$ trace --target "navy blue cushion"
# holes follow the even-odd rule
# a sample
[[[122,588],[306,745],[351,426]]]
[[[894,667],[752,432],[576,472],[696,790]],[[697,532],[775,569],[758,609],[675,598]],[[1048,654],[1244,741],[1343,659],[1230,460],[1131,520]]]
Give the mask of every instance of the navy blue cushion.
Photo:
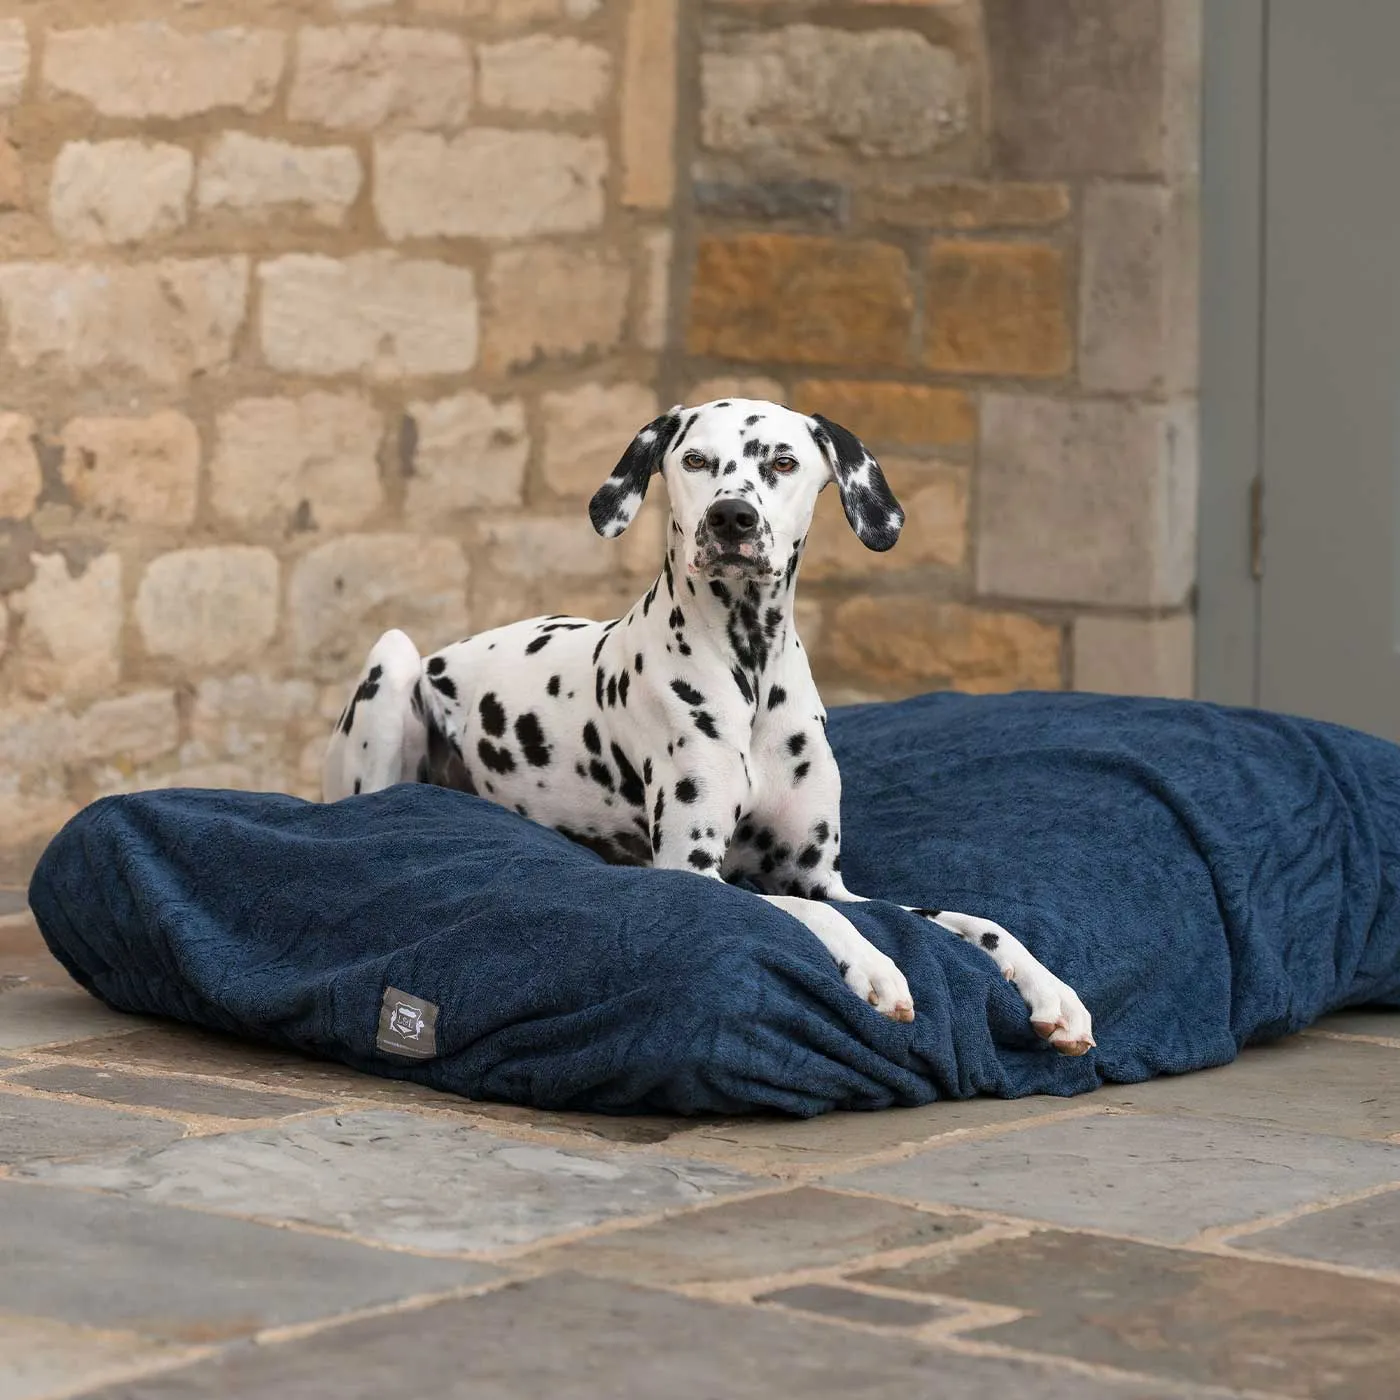
[[[325,807],[281,795],[175,790],[104,799],[81,812],[49,845],[29,894],[48,945],[80,983],[117,1009],[164,1015],[468,1095],[554,1108],[738,1112],[766,1106],[802,1115],[988,1094],[1064,1094],[1227,1062],[1247,1042],[1283,1036],[1346,1004],[1400,1004],[1400,747],[1335,726],[1201,704],[1053,694],[974,697],[947,694],[832,711],[829,732],[844,774],[843,863],[850,888],[881,900],[959,909],[1001,921],[1082,996],[1095,1018],[1098,1051],[1066,1060],[1036,1040],[1019,997],[984,954],[887,902],[843,908],[906,971],[918,1009],[914,1024],[890,1023],[848,992],[828,954],[802,925],[743,891],[687,873],[619,868],[504,809],[453,791],[409,784]],[[437,1007],[434,1058],[413,1061],[376,1045],[388,987]]]

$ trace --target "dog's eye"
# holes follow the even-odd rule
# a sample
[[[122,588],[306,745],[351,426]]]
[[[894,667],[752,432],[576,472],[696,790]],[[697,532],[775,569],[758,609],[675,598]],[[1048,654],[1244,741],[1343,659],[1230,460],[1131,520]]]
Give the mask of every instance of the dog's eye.
[[[771,464],[773,470],[784,474],[794,472],[799,465],[795,457],[785,454],[774,458]]]
[[[700,470],[708,467],[708,461],[702,453],[691,449],[683,455],[682,462],[685,468],[689,470]]]

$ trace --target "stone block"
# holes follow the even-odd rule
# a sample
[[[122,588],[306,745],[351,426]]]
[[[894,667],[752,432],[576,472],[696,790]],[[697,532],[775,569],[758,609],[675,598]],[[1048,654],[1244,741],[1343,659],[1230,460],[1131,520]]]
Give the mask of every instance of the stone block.
[[[450,128],[460,126],[467,117],[472,95],[472,62],[465,39],[449,30],[354,24],[337,27],[305,27],[297,35],[295,68],[287,101],[289,118],[295,122],[315,123],[338,129],[381,130],[387,127]]]
[[[60,1184],[94,1186],[137,1201],[154,1200],[228,1214],[256,1213],[264,1219],[325,1227],[389,1245],[436,1252],[501,1249],[611,1221],[718,1198],[751,1185],[751,1179],[732,1169],[660,1155],[602,1155],[596,1150],[515,1141],[453,1120],[385,1110],[359,1110],[267,1128],[193,1139],[147,1153],[111,1154],[101,1163],[48,1164],[28,1168],[29,1175]],[[385,1203],[386,1171],[393,1183],[392,1204]],[[321,1169],[309,1174],[301,1163],[309,1158]]]
[[[870,682],[925,690],[937,685],[974,693],[1032,689],[1058,690],[1063,684],[1062,629],[1020,614],[938,601],[921,592],[874,597],[855,597],[836,606],[823,650],[842,671]]]
[[[74,576],[62,554],[34,555],[35,577],[26,588],[10,596],[10,607],[20,618],[19,636],[8,664],[19,687],[28,694],[44,697],[59,695],[80,699],[102,695],[115,686],[120,676],[121,636],[123,622],[122,565],[119,555],[109,552],[100,555]]]
[[[0,1223],[15,1264],[0,1281],[0,1308],[177,1341],[205,1343],[247,1337],[260,1330],[398,1302],[405,1298],[489,1281],[497,1271],[472,1261],[418,1258],[319,1235],[282,1230],[268,1225],[13,1181],[0,1182]],[[149,1125],[150,1136],[177,1134],[178,1124],[65,1105],[72,1112],[88,1112]]]
[[[146,650],[150,655],[176,658],[189,669],[261,657],[277,630],[279,598],[279,568],[276,556],[268,549],[243,544],[177,550],[159,556],[148,565],[138,588],[133,612]]]
[[[244,320],[248,281],[248,259],[240,257],[177,260],[126,266],[19,262],[0,266],[0,301],[8,327],[8,352],[22,368],[53,368],[70,377],[105,370],[136,372],[162,384],[177,384],[195,373],[223,369],[231,360],[234,338]]]
[[[1058,377],[1068,372],[1073,360],[1065,260],[1060,249],[1039,244],[937,241],[931,246],[927,287],[925,365],[943,373],[986,374],[1028,377]]]
[[[690,353],[746,361],[774,361],[798,364],[860,364],[871,368],[907,365],[913,304],[905,255],[897,246],[866,240],[843,240],[784,234],[747,234],[701,238],[692,279],[686,345]]]
[[[1196,201],[1182,192],[1153,185],[1096,182],[1084,192],[1079,333],[1079,381],[1087,389],[1114,392],[1168,393],[1191,389],[1196,385],[1199,281]]]
[[[0,19],[0,108],[10,107],[18,104],[24,93],[31,55],[24,21],[19,18]]]
[[[656,416],[660,409],[653,389],[641,384],[627,383],[612,385],[585,384],[575,389],[543,394],[540,406],[544,421],[544,437],[541,464],[545,485],[556,494],[581,498],[591,496],[611,472],[638,431]]]
[[[252,760],[276,762],[289,737],[306,730],[320,731],[323,727],[315,713],[315,688],[311,682],[298,679],[277,679],[245,673],[233,676],[201,679],[196,687],[190,717],[191,757],[213,755],[242,762]]]
[[[490,369],[508,369],[528,366],[542,358],[579,355],[614,349],[622,339],[631,279],[626,263],[611,251],[542,244],[505,249],[492,255],[487,281],[483,360]]]
[[[72,725],[69,739],[63,751],[64,760],[71,764],[103,760],[120,760],[129,764],[146,762],[173,751],[179,742],[180,720],[174,690],[155,688],[98,701],[89,707]]]
[[[1041,0],[988,0],[983,9],[991,89],[990,102],[993,160],[999,169],[1012,176],[1141,176],[1160,172],[1163,160],[1163,0],[1064,0],[1048,5]]]
[[[484,107],[533,115],[588,114],[598,109],[611,83],[611,60],[607,49],[575,38],[538,33],[478,47],[479,101]]]
[[[42,475],[35,444],[35,426],[32,419],[25,415],[14,413],[0,413],[0,517],[21,520],[29,515],[37,502],[43,486]]]
[[[432,133],[412,132],[378,138],[374,148],[374,209],[381,228],[393,240],[440,236],[514,239],[597,228],[603,222],[607,151],[603,138],[556,132],[475,128],[451,138]]]
[[[75,96],[85,101],[103,116],[141,120],[154,118],[176,120],[224,108],[251,114],[268,110],[273,103],[284,63],[285,37],[276,30],[243,27],[181,31],[159,20],[49,31],[44,45],[43,80],[50,94]]]
[[[1045,1230],[955,1257],[934,1257],[864,1276],[884,1286],[969,1300],[1003,1309],[1001,1323],[983,1322],[968,1339],[993,1346],[1070,1358],[1087,1374],[1089,1365],[1125,1375],[1156,1377],[1144,1394],[1179,1393],[1276,1394],[1300,1397],[1383,1395],[1390,1387],[1400,1353],[1400,1287],[1393,1282],[1089,1235]]]
[[[615,556],[606,541],[597,536],[582,511],[568,516],[533,515],[481,521],[477,532],[481,549],[485,551],[490,577],[532,581],[556,576],[599,577],[613,569]],[[624,590],[629,603],[634,600],[635,585]],[[520,616],[513,608],[511,616]]]
[[[200,458],[200,439],[194,424],[180,412],[165,409],[145,418],[87,417],[71,419],[62,431],[63,460],[60,473],[75,506],[97,518],[122,522],[176,526],[191,524],[195,514]]]
[[[0,131],[0,212],[11,213],[25,210],[28,205],[28,195],[26,185],[26,170],[18,147]]]
[[[633,331],[635,342],[644,349],[654,352],[662,351],[669,342],[670,279],[674,240],[671,229],[655,228],[642,233],[640,241],[641,270],[639,279],[640,291]]]
[[[858,188],[855,198],[856,217],[862,222],[883,223],[899,226],[941,228],[965,231],[1004,228],[1042,227],[1062,223],[1072,210],[1069,186],[1056,183],[1022,183],[952,179],[918,180],[900,178]]]
[[[728,398],[743,398],[782,403],[785,397],[785,388],[778,380],[762,375],[724,375],[708,377],[694,382],[687,391],[687,405],[694,406]]]
[[[236,401],[217,416],[217,442],[209,467],[210,502],[217,515],[240,524],[290,530],[341,530],[361,524],[378,510],[384,501],[377,458],[384,430],[381,416],[364,396],[356,393],[311,392],[296,398],[255,398]]]
[[[193,176],[193,157],[186,148],[166,143],[150,143],[134,139],[66,142],[54,163],[50,189],[50,216],[55,231],[66,241],[89,244],[126,244],[160,236],[181,228],[187,222],[189,197]]]
[[[1393,1274],[1400,1251],[1400,1191],[1391,1191],[1301,1216],[1282,1225],[1236,1237],[1231,1243],[1240,1249]]]
[[[245,217],[263,221],[281,212],[304,213],[315,223],[342,227],[359,193],[363,178],[360,159],[351,146],[311,147],[229,130],[216,137],[204,151],[199,167],[197,201],[201,210],[229,209]]]
[[[802,562],[802,577],[812,580],[863,576],[930,565],[951,569],[960,568],[966,560],[968,548],[969,473],[965,466],[887,457],[881,459],[882,469],[907,515],[903,530],[894,549],[880,554],[867,549],[848,526],[835,488],[826,490],[820,498]]]
[[[573,1242],[533,1255],[531,1260],[548,1270],[574,1270],[594,1276],[621,1277],[648,1284],[681,1285],[758,1278],[804,1270],[832,1268],[887,1251],[924,1248],[973,1233],[980,1223],[960,1216],[936,1216],[884,1201],[835,1194],[806,1186],[778,1194],[722,1203],[623,1232]]]
[[[1185,601],[1195,577],[1197,461],[1194,406],[1097,401],[1081,402],[991,393],[983,395],[977,521],[977,585],[983,594],[1108,605],[1176,607]]]
[[[0,1162],[8,1166],[49,1157],[70,1157],[139,1145],[167,1143],[181,1135],[180,1125],[171,1122],[82,1105],[23,1097],[0,1091]],[[4,992],[0,1007],[6,1007],[14,994]],[[22,993],[27,996],[44,995],[40,993]],[[27,1194],[31,1199],[35,1194],[32,1188]],[[13,1266],[4,1272],[14,1275]],[[7,1237],[7,1249],[13,1242]]]
[[[416,527],[429,528],[455,511],[521,506],[529,444],[522,401],[514,398],[495,402],[479,392],[467,391],[450,398],[409,403],[407,423],[411,424],[412,455],[404,465],[407,475],[404,505],[405,518]]]
[[[1171,1243],[1185,1241],[1204,1230],[1268,1218],[1321,1198],[1400,1179],[1400,1146],[1176,1116],[1106,1114],[1023,1128],[1015,1134],[1015,1152],[1007,1152],[1007,1141],[952,1144],[887,1165],[871,1167],[835,1178],[829,1183],[915,1202],[965,1206],[1068,1227],[1080,1227]],[[1146,1173],[1134,1165],[1148,1159],[1156,1166]]]
[[[830,180],[803,178],[772,178],[767,180],[744,182],[720,179],[696,179],[693,188],[695,208],[702,216],[739,222],[762,223],[793,222],[808,229],[824,224],[843,225],[848,217],[849,199],[847,187]]]
[[[22,1400],[34,1395],[55,1394],[74,1395],[92,1388],[115,1373],[133,1374],[162,1367],[180,1359],[178,1345],[151,1341],[131,1333],[78,1327],[20,1312],[0,1319],[0,1394]]]
[[[0,1018],[0,1050],[25,1050],[142,1029],[151,1022],[113,1011],[89,994],[70,985],[60,988],[19,988],[1,993],[4,1014]],[[106,1110],[90,1110],[64,1105],[77,1111],[71,1114],[53,1113],[29,1121],[46,1133],[52,1128],[52,1137],[36,1136],[21,1140],[15,1131],[0,1134],[0,1152],[22,1148],[26,1156],[69,1156],[73,1149],[63,1144],[81,1141],[64,1134],[62,1123],[65,1117],[75,1127],[79,1122],[92,1125],[95,1132],[102,1133],[101,1122],[114,1116]],[[116,1115],[120,1126],[99,1146],[112,1145],[112,1137],[132,1141],[131,1133],[141,1131],[125,1121],[129,1115]],[[0,1099],[14,1118],[19,1111],[13,1098]],[[178,1130],[158,1135],[162,1141],[179,1135]]]
[[[289,586],[288,605],[291,641],[298,659],[317,678],[343,681],[356,670],[380,633],[393,626],[405,630],[424,654],[469,633],[466,593],[468,570],[460,545],[453,539],[406,534],[363,534],[343,536],[314,548],[296,563]]]
[[[290,254],[258,265],[262,291],[259,324],[261,348],[268,365],[277,370],[320,375],[363,372],[377,379],[461,373],[473,367],[477,359],[478,317],[474,276],[469,269],[436,261],[404,259],[389,251],[358,254],[339,260],[317,254]]]
[[[628,0],[624,44],[620,107],[621,200],[624,205],[657,211],[670,208],[674,191],[674,181],[680,0]]]
[[[781,1289],[755,1296],[755,1302],[773,1304],[793,1310],[838,1318],[863,1325],[890,1328],[912,1328],[955,1315],[959,1310],[943,1305],[928,1304],[819,1283],[811,1283]]]
[[[328,1101],[226,1086],[207,1079],[140,1075],[125,1071],[68,1064],[42,1067],[11,1075],[10,1082],[42,1092],[72,1095],[117,1105],[151,1108],[181,1116],[192,1115],[236,1119],[277,1118],[325,1107]],[[0,1097],[0,1113],[5,1101]]]
[[[800,412],[819,413],[849,429],[875,450],[887,447],[960,447],[972,444],[977,433],[976,406],[964,390],[927,385],[885,382],[805,379],[794,385],[793,402]]]
[[[1149,620],[1091,615],[1077,617],[1072,627],[1072,680],[1076,690],[1113,694],[1191,698],[1194,686],[1194,626],[1189,613],[1176,616]]]
[[[706,33],[701,61],[701,134],[704,145],[715,151],[795,158],[841,154],[873,159],[927,158],[956,140],[969,128],[969,80],[956,55],[913,29],[880,28],[858,31],[807,24],[791,24],[766,31],[713,29]]]

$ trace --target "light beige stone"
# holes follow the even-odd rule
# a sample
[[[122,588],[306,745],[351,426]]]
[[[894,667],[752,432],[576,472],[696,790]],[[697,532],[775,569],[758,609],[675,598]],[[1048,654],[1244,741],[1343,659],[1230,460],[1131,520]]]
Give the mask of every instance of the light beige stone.
[[[24,21],[18,18],[0,19],[0,109],[16,105],[22,98],[29,68],[30,52]]]
[[[377,139],[374,150],[374,207],[380,227],[393,240],[434,236],[496,238],[519,238],[597,228],[603,221],[607,151],[602,138],[541,131],[473,129],[450,138],[431,133],[411,132]]]
[[[671,229],[647,229],[640,241],[642,268],[640,279],[640,295],[634,329],[635,339],[642,348],[654,352],[662,350],[667,343],[669,320],[670,274],[674,240]]]
[[[55,231],[67,241],[88,244],[130,244],[172,232],[186,224],[194,158],[182,147],[166,143],[147,143],[133,138],[96,142],[66,142],[55,161],[50,190],[50,216]]]
[[[635,518],[622,535],[615,540],[604,540],[604,546],[611,552],[625,574],[653,580],[661,573],[669,521],[669,505],[664,482],[656,477],[651,485],[646,500]]]
[[[654,391],[641,384],[625,383],[613,385],[586,384],[571,390],[543,394],[541,403],[545,427],[541,465],[545,483],[551,491],[563,496],[590,497],[610,473],[637,432],[659,412]]]
[[[230,131],[220,135],[207,147],[199,166],[197,201],[201,210],[229,209],[262,221],[280,211],[304,212],[315,222],[330,226],[343,226],[362,185],[363,175],[358,154],[349,146],[312,147]]]
[[[74,720],[64,756],[69,763],[122,759],[132,763],[146,762],[175,750],[180,739],[180,723],[174,690],[166,688],[146,690],[99,701]]]
[[[298,32],[295,70],[288,99],[288,115],[292,121],[315,123],[338,129],[381,129],[386,127],[451,128],[466,120],[471,100],[472,65],[466,41],[448,30],[362,24],[349,24],[336,28],[305,27]]]
[[[1189,613],[1151,620],[1093,615],[1076,618],[1072,630],[1073,682],[1075,689],[1110,694],[1190,698],[1194,689],[1194,626]]]
[[[316,713],[316,688],[309,680],[281,679],[244,673],[224,678],[205,678],[198,683],[191,712],[190,743],[182,749],[182,764],[230,759],[242,762],[280,757],[289,737],[310,728],[325,729]]]
[[[0,413],[0,518],[23,519],[31,513],[42,491],[42,475],[35,446],[35,425],[28,416],[15,413]]]
[[[413,426],[414,449],[405,491],[404,515],[411,525],[427,528],[456,510],[518,506],[522,503],[524,477],[529,448],[523,405],[518,398],[495,402],[479,392],[467,391],[450,398],[410,403],[407,410]]]
[[[911,29],[881,28],[857,31],[807,24],[792,24],[761,32],[743,30],[711,32],[701,62],[701,130],[704,143],[713,150],[771,156],[805,156],[841,153],[873,158],[927,157],[958,138],[968,128],[970,95],[967,76],[954,53]]]
[[[152,655],[176,657],[190,669],[259,658],[277,633],[279,568],[276,556],[268,549],[243,544],[178,550],[159,556],[148,565],[137,592],[134,613],[146,650]]]
[[[1195,409],[1193,404],[1149,404],[1114,401],[1076,401],[988,392],[982,397],[977,526],[977,585],[980,593],[1003,597],[1124,606],[1179,607],[1194,582],[1198,467]]]
[[[596,577],[604,574],[614,567],[614,558],[606,542],[594,532],[585,513],[580,511],[567,516],[537,516],[491,519],[480,523],[477,533],[492,575],[504,575],[512,579],[535,580],[551,576]]]
[[[783,384],[769,376],[747,375],[726,375],[703,378],[690,385],[686,400],[687,405],[696,406],[726,398],[744,398],[781,403],[785,400],[786,390]]]
[[[0,303],[8,326],[8,351],[21,367],[53,367],[71,376],[105,368],[138,372],[160,383],[176,384],[195,372],[216,370],[229,364],[235,336],[244,319],[248,279],[248,259],[241,257],[158,261],[128,266],[67,265],[56,263],[12,263],[0,266]]]
[[[608,89],[612,65],[607,49],[570,37],[533,34],[524,37],[479,47],[478,56],[480,79],[478,97],[484,107],[535,115],[588,113],[596,110]]]
[[[1185,192],[1146,184],[1093,183],[1084,192],[1079,331],[1079,380],[1086,388],[1114,392],[1179,392],[1196,386],[1199,270],[1197,200]]]
[[[544,244],[507,249],[493,255],[487,282],[487,320],[483,358],[490,368],[503,369],[525,366],[544,356],[573,356],[615,348],[622,338],[629,288],[628,269],[621,259],[609,252]]]
[[[0,710],[0,772],[8,779],[54,768],[54,755],[66,753],[75,738],[76,721],[60,700],[49,699],[41,702],[24,701],[6,703]]]
[[[263,263],[257,269],[262,288],[259,332],[264,358],[273,369],[321,375],[361,372],[378,379],[465,372],[477,359],[478,313],[474,278],[470,269],[430,260],[411,260],[383,251],[360,254],[341,260],[313,254],[292,254]]]
[[[21,619],[17,643],[7,663],[21,691],[43,697],[61,695],[79,700],[109,691],[119,680],[123,615],[122,564],[119,556],[110,552],[97,556],[75,577],[61,554],[31,556],[35,572],[32,583],[10,597],[11,608]]]
[[[670,207],[675,190],[674,150],[677,104],[677,70],[679,43],[679,0],[628,0],[620,103],[621,200],[626,205],[659,211]]]
[[[392,626],[403,629],[424,654],[469,633],[466,594],[469,567],[458,542],[448,538],[407,534],[361,534],[339,537],[308,552],[293,569],[288,596],[291,641],[299,661],[319,679],[343,678],[353,673],[381,633]]]
[[[180,119],[225,107],[252,114],[266,111],[273,103],[284,60],[284,35],[272,29],[235,28],[178,30],[161,21],[147,21],[48,32],[44,46],[43,77],[49,92],[82,98],[104,116],[135,119]]]
[[[217,444],[209,467],[210,503],[218,515],[243,525],[335,531],[359,525],[378,510],[384,500],[377,459],[384,428],[380,414],[361,394],[312,392],[299,397],[253,398],[236,401],[217,416]]]
[[[173,526],[191,524],[195,515],[201,440],[193,423],[180,412],[165,410],[144,418],[93,417],[71,419],[61,434],[64,451],[61,473],[73,501],[80,509],[104,519]]]
[[[17,146],[5,137],[3,127],[0,127],[0,213],[11,213],[23,210],[28,206],[27,178],[24,163]]]

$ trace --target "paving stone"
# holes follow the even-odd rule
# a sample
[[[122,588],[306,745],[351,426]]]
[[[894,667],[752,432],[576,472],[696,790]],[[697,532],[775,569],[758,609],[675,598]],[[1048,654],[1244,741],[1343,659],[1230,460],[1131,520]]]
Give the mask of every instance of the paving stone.
[[[1013,1100],[986,1098],[941,1102],[914,1109],[892,1109],[867,1113],[835,1113],[812,1119],[756,1117],[700,1124],[687,1138],[685,1154],[779,1164],[837,1164],[846,1160],[937,1139],[944,1134],[1011,1123],[1030,1117],[1066,1110],[1066,1100],[1044,1096],[1034,1096]]]
[[[41,986],[73,990],[72,979],[48,950],[31,915],[26,913],[0,918],[0,988],[18,985]]]
[[[150,1023],[144,1019],[111,1011],[93,997],[73,987],[70,981],[66,988],[24,987],[4,993],[0,1008],[0,1049],[19,1049],[104,1035],[120,1029],[137,1029]]]
[[[1400,1132],[1400,1098],[1394,1091],[1400,1079],[1400,1057],[1394,1049],[1360,1042],[1294,1037],[1274,1045],[1249,1048],[1231,1065],[1187,1075],[1164,1077],[1135,1086],[1106,1088],[1094,1102],[1157,1113],[1183,1114],[1241,1121],[1351,1138],[1382,1139]]]
[[[829,1180],[834,1184],[922,1202],[961,1205],[1067,1226],[1082,1226],[1167,1241],[1183,1241],[1208,1228],[1255,1220],[1322,1198],[1400,1179],[1400,1147],[1254,1126],[1168,1116],[1108,1114],[1031,1127],[992,1141],[951,1145]]]
[[[958,1310],[944,1306],[924,1304],[822,1284],[808,1284],[768,1293],[757,1297],[755,1301],[774,1303],[790,1309],[838,1317],[850,1321],[879,1326],[906,1328],[914,1327],[955,1314]]]
[[[752,1184],[752,1178],[728,1168],[674,1157],[606,1156],[599,1152],[505,1139],[479,1127],[389,1110],[370,1110],[296,1122],[282,1127],[192,1139],[150,1151],[110,1154],[104,1162],[27,1169],[29,1174],[67,1184],[89,1186],[136,1198],[335,1229],[390,1244],[437,1251],[486,1250],[515,1246],[633,1215],[697,1205]]]
[[[306,1112],[326,1105],[330,1100],[319,1100],[233,1088],[205,1080],[141,1075],[75,1065],[55,1065],[12,1077],[12,1081],[43,1091],[81,1095],[114,1103],[159,1108],[179,1113],[189,1113],[228,1118],[258,1119]]]
[[[941,1400],[1004,1400],[1008,1396],[1035,1396],[1037,1400],[1115,1400],[1159,1394],[1135,1383],[1083,1375],[1010,1360],[940,1352],[903,1338],[863,1334],[771,1310],[737,1307],[564,1275],[529,1281],[474,1298],[393,1315],[369,1318],[282,1345],[231,1349],[216,1359],[130,1385],[115,1385],[93,1393],[87,1400],[214,1400],[337,1400],[345,1395],[390,1396],[411,1392],[447,1400],[503,1400],[556,1395],[575,1400],[639,1400],[662,1395],[678,1400],[769,1400],[781,1396],[906,1400],[935,1390]]]
[[[507,1104],[472,1100],[411,1083],[362,1074],[340,1065],[190,1027],[163,1025],[125,1035],[87,1041],[47,1051],[50,1056],[84,1059],[109,1067],[113,1064],[232,1079],[272,1089],[295,1088],[329,1096],[414,1105],[526,1125],[537,1130],[574,1133],[614,1141],[651,1144],[694,1129],[701,1120],[647,1115],[628,1116],[544,1111]]]
[[[34,1400],[53,1393],[72,1394],[95,1383],[114,1370],[168,1364],[172,1358],[178,1360],[181,1349],[127,1333],[70,1326],[50,1319],[17,1314],[0,1316],[0,1400]]]
[[[644,1283],[693,1283],[759,1277],[801,1269],[840,1264],[889,1250],[931,1245],[976,1231],[981,1223],[961,1216],[940,1217],[895,1204],[804,1187],[790,1192],[727,1203],[634,1229],[567,1244],[530,1257],[533,1265],[621,1277]]]
[[[1386,1038],[1400,1041],[1400,1008],[1392,1010],[1385,1009],[1365,1010],[1348,1010],[1323,1018],[1314,1024],[1313,1031],[1334,1035],[1338,1034]]]
[[[15,1164],[142,1147],[157,1147],[179,1138],[183,1130],[180,1124],[163,1119],[124,1113],[113,1110],[0,1092],[0,1164]]]
[[[2,888],[0,892],[0,917],[23,913],[28,910],[27,896],[25,890],[19,889]]]
[[[166,1340],[213,1341],[418,1295],[489,1281],[497,1273],[492,1267],[467,1261],[425,1259],[310,1234],[98,1195],[14,1181],[0,1181],[0,1236],[5,1242],[6,1269],[0,1270],[0,1310],[30,1311],[76,1324],[121,1328]]]
[[[1393,1394],[1400,1357],[1400,1286],[1299,1268],[1176,1251],[1132,1242],[1055,1231],[999,1242],[958,1258],[925,1260],[863,1276],[868,1282],[1026,1309],[1025,1317],[971,1334],[982,1340],[1178,1380],[1306,1397],[1367,1397]]]
[[[1387,1192],[1304,1216],[1267,1230],[1235,1237],[1231,1242],[1238,1248],[1298,1258],[1400,1273],[1400,1192]]]

